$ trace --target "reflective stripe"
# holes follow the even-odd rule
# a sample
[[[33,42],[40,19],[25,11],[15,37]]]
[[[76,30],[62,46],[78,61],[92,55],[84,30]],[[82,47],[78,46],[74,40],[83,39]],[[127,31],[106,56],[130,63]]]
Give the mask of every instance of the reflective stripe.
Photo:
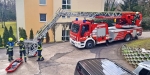
[[[21,50],[26,50],[22,48]]]
[[[12,49],[8,49],[8,51],[12,51]]]
[[[37,50],[41,50],[43,49],[39,49]]]

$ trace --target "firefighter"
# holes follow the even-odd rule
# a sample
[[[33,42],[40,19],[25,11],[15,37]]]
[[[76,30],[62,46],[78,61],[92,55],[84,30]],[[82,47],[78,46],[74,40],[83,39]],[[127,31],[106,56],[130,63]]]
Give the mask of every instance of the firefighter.
[[[14,60],[13,57],[13,45],[14,47],[13,37],[12,39],[11,37],[7,39],[9,40],[6,45],[8,57],[8,61]]]
[[[20,40],[18,44],[19,45],[20,53],[20,59],[22,59],[22,55],[24,55],[24,60],[26,63],[26,52],[25,48],[24,39],[22,38],[20,38]]]
[[[41,54],[42,50],[42,43],[41,39],[38,39],[38,51],[37,49],[38,55],[38,60],[36,61],[43,61],[44,59]]]
[[[139,12],[136,12],[132,21],[132,24],[136,25],[135,24],[137,19],[141,19],[140,18]]]

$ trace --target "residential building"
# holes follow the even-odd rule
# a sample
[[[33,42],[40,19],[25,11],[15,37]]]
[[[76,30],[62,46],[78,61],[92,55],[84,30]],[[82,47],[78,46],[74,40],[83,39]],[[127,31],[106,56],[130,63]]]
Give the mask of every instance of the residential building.
[[[89,11],[100,12],[104,11],[104,4],[105,0],[16,0],[16,4],[17,22],[17,29],[20,27],[23,27],[26,31],[29,38],[30,31],[32,27],[33,30],[35,35],[38,29],[39,30],[45,23],[50,22],[52,18],[55,14],[56,10],[57,12],[58,8],[60,8],[68,10],[77,11]],[[56,41],[60,41],[64,40],[63,36],[64,38],[65,36],[65,40],[69,40],[69,28],[68,26],[66,31],[63,30],[63,24],[59,24],[56,28],[55,35],[56,33],[55,37]],[[61,23],[72,22],[70,21],[75,20],[76,17],[63,16],[57,21],[57,23]],[[50,42],[52,42],[54,41],[54,37],[52,31],[53,30],[49,30],[50,40]],[[18,37],[19,35],[19,31],[17,30],[18,32]],[[80,18],[78,19],[82,19],[84,18]]]

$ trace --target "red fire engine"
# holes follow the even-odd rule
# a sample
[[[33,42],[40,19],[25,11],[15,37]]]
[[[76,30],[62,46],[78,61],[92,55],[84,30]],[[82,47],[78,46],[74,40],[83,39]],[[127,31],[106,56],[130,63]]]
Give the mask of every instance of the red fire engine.
[[[79,48],[84,48],[84,47],[88,48],[92,48],[97,44],[106,43],[107,46],[109,42],[110,43],[114,41],[122,40],[129,41],[133,39],[135,39],[139,38],[137,37],[142,35],[142,27],[140,27],[142,19],[142,14],[138,12],[123,12],[122,11],[121,16],[117,17],[119,16],[114,17],[108,16],[96,15],[95,18],[104,19],[108,18],[109,19],[114,19],[115,23],[114,26],[108,27],[108,23],[104,22],[94,23],[94,21],[92,20],[78,20],[78,18],[76,18],[76,20],[72,22],[72,24],[70,32],[70,43]]]

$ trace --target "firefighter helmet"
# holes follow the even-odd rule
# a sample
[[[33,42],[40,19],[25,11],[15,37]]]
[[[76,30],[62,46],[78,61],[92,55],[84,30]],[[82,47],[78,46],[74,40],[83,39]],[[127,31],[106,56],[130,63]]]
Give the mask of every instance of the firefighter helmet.
[[[24,41],[24,39],[22,38],[20,38],[20,41]]]
[[[10,41],[12,41],[14,39],[10,37],[10,38],[7,39]]]
[[[139,14],[139,12],[136,12],[136,14]]]

